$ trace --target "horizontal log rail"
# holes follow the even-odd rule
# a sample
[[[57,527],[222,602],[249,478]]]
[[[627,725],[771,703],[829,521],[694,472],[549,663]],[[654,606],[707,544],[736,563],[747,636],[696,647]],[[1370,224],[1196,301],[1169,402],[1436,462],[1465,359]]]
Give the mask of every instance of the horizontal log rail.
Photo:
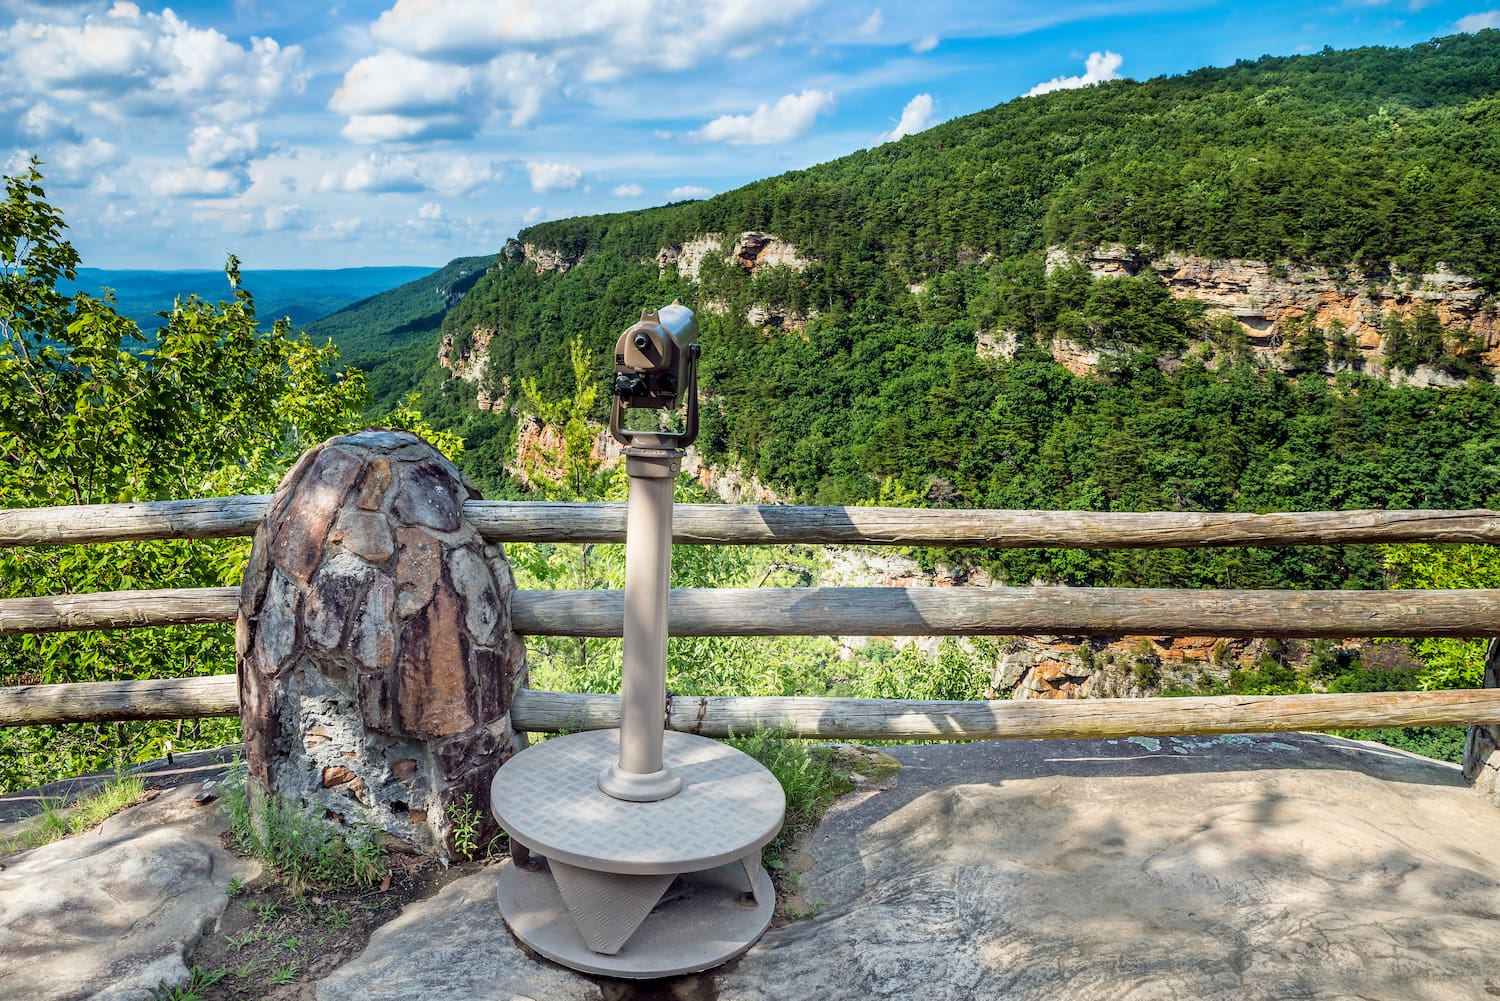
[[[794,737],[836,739],[1015,739],[1198,735],[1464,724],[1500,720],[1500,689],[1432,692],[1052,700],[938,701],[800,697],[721,697],[673,696],[668,728],[715,737],[750,734],[760,726]],[[524,690],[516,692],[511,719],[516,730],[549,732],[619,727],[619,696]]]
[[[1088,635],[1340,637],[1480,637],[1496,632],[1500,590],[1307,591],[1030,587],[1026,588],[785,588],[672,590],[669,603],[669,631],[675,636],[723,636]],[[0,635],[228,622],[237,615],[238,588],[109,592],[0,600]],[[591,591],[515,591],[511,597],[512,626],[521,634],[618,638],[623,632],[623,591]]]
[[[0,636],[24,633],[114,629],[232,622],[236,619],[239,588],[171,589],[106,592],[8,599],[0,600]]]
[[[1295,512],[1264,514],[1167,512],[1138,513],[779,506],[683,505],[674,507],[674,541],[684,544],[783,544],[894,545],[1003,548],[1044,547],[1089,549],[1325,545],[1413,542],[1500,544],[1500,511],[1374,510]],[[49,545],[251,535],[269,507],[270,495],[247,495],[227,498],[0,510],[0,546]],[[618,543],[625,539],[625,504],[502,502],[472,500],[465,503],[465,515],[488,540],[501,542]]]
[[[1500,543],[1500,511],[1371,510],[1298,512],[1266,514],[1163,512],[1136,513],[859,507],[747,506],[681,504],[674,507],[673,540],[683,544],[789,544],[878,545],[997,548],[1074,548],[1087,549],[1325,545],[1409,542]],[[485,537],[500,541],[596,543],[625,541],[625,505],[469,501],[464,510]]]
[[[237,678],[234,674],[202,677],[105,682],[42,684],[0,688],[0,726],[47,725],[84,722],[181,719],[237,716],[238,712]]]
[[[803,697],[673,697],[668,725],[671,729],[716,737],[751,733],[758,727],[780,730],[788,736],[833,739],[1011,739],[1196,735],[1500,722],[1500,689],[1431,692],[1122,699],[987,701],[928,701]],[[237,715],[237,683],[234,675],[179,679],[0,687],[0,726],[43,725],[110,720],[170,719]],[[517,691],[511,710],[512,724],[521,731],[550,732],[610,728],[619,726],[619,696],[523,690]]]
[[[271,495],[244,495],[227,497],[149,502],[0,509],[0,546],[53,545],[177,539],[194,539],[251,536],[269,508]]]
[[[794,588],[673,590],[669,601],[669,633],[676,636],[1086,635],[1340,637],[1484,636],[1496,632],[1500,590],[1304,591],[1033,587],[1021,588],[963,588]],[[623,591],[520,591],[512,594],[512,623],[517,632],[528,634],[600,637],[622,636]]]

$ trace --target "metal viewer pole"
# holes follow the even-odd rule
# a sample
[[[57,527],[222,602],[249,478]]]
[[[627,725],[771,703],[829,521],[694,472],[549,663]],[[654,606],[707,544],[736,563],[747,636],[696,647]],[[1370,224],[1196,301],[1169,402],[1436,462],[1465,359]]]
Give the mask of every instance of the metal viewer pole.
[[[617,799],[642,802],[666,799],[681,791],[682,780],[663,764],[668,603],[671,556],[673,489],[685,446],[695,438],[697,427],[696,372],[698,345],[688,341],[697,331],[692,312],[675,302],[655,312],[648,312],[618,340],[611,431],[624,445],[629,488],[627,513],[622,695],[619,760],[599,773],[599,789]],[[688,425],[684,433],[633,431],[623,426],[623,410],[634,408],[657,410],[674,409],[681,396],[687,397]]]
[[[673,488],[682,452],[675,450],[628,449],[626,453],[626,468],[629,479],[627,530],[622,693],[619,761],[600,774],[599,788],[615,798],[637,801],[656,801],[675,794],[681,789],[681,779],[663,766],[662,753],[663,744]]]
[[[501,870],[496,889],[498,907],[509,929],[529,948],[570,968],[613,977],[649,979],[701,971],[741,955],[770,926],[776,895],[760,854],[782,826],[786,795],[775,777],[747,753],[706,737],[666,730],[666,660],[674,485],[686,447],[697,434],[695,322],[691,311],[677,303],[644,315],[617,340],[610,432],[625,445],[628,502],[621,727],[585,731],[535,745],[513,756],[495,775],[490,788],[490,808],[519,851]],[[673,411],[686,402],[685,429],[680,433],[625,428],[625,410]],[[526,866],[516,861],[528,852],[545,863]]]

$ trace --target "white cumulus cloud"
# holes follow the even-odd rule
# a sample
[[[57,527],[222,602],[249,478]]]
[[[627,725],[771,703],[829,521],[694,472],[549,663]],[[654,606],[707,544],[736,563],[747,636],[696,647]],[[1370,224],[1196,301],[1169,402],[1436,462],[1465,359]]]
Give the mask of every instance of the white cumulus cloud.
[[[802,14],[824,0],[714,0],[552,0],[544,4],[527,0],[397,0],[371,26],[370,33],[382,50],[357,62],[346,74],[329,107],[349,117],[344,136],[359,143],[420,142],[474,133],[498,115],[517,128],[535,121],[548,97],[569,96],[563,84],[614,82],[631,72],[675,73],[724,59],[744,58],[783,42],[801,26]]]
[[[300,205],[294,203],[266,206],[260,218],[260,229],[269,232],[295,231],[307,229],[306,215]]]
[[[791,141],[806,135],[811,129],[817,116],[831,110],[834,104],[834,96],[826,91],[810,89],[794,95],[788,94],[773,104],[763,103],[748,115],[724,115],[706,124],[696,135],[706,140],[745,145],[760,145]]]
[[[253,122],[238,126],[226,127],[215,125],[196,126],[190,137],[187,149],[189,163],[195,166],[208,168],[223,167],[237,167],[245,164],[261,151],[258,128]]]
[[[372,33],[381,43],[407,52],[460,62],[482,63],[505,51],[554,52],[570,63],[581,64],[597,79],[613,79],[634,66],[682,70],[744,47],[774,43],[819,0],[714,0],[551,0],[545,4],[527,0],[398,0],[372,26]]]
[[[539,193],[575,189],[582,178],[581,170],[569,164],[553,162],[527,162],[526,167],[532,190]]]
[[[636,198],[644,195],[644,189],[641,185],[633,183],[619,185],[612,190],[612,196],[626,198]]]
[[[1119,69],[1123,62],[1123,56],[1108,50],[1102,53],[1096,51],[1089,54],[1086,60],[1084,74],[1076,76],[1060,76],[1034,86],[1025,96],[1035,96],[1059,90],[1080,88],[1106,81],[1120,78]]]
[[[504,173],[491,162],[478,161],[462,156],[443,159],[441,169],[431,172],[424,171],[423,175],[427,180],[431,189],[449,196],[467,195],[500,180]]]
[[[189,166],[179,170],[164,172],[153,179],[149,185],[153,193],[169,197],[220,198],[234,197],[244,192],[250,183],[243,171]]]
[[[384,193],[391,192],[418,192],[427,189],[421,178],[419,164],[412,157],[371,154],[342,171],[325,173],[317,184],[317,191],[336,192]]]
[[[476,130],[476,122],[459,114],[447,114],[428,117],[417,117],[398,115],[362,115],[352,117],[341,131],[342,135],[352,142],[367,145],[391,142],[416,143],[429,140],[448,139],[465,139],[473,136]]]
[[[1500,28],[1500,9],[1481,12],[1476,12],[1460,18],[1456,23],[1456,29],[1461,32],[1470,33],[1492,28]]]
[[[434,202],[427,202],[420,206],[418,212],[418,217],[423,220],[441,220],[444,214],[442,206]]]
[[[78,141],[82,138],[72,119],[45,101],[39,101],[22,114],[19,123],[22,134],[32,139],[41,140],[63,139],[71,141]]]
[[[927,35],[915,41],[911,45],[911,51],[918,53],[924,53],[934,50],[939,44],[939,38],[934,35]]]
[[[895,128],[879,137],[877,143],[893,141],[929,128],[934,122],[934,100],[930,94],[925,93],[914,96],[906,105]]]
[[[50,164],[63,174],[77,180],[82,180],[92,172],[123,163],[125,158],[118,146],[93,136],[82,143],[61,145],[57,149]]]
[[[288,94],[302,91],[306,79],[300,46],[281,47],[274,39],[251,37],[248,47],[238,44],[216,30],[196,28],[168,8],[159,13],[142,13],[134,3],[116,2],[106,13],[44,21],[22,17],[0,32],[0,82],[12,93],[43,95],[60,104],[82,105],[96,118],[123,119],[138,115],[180,114],[219,120],[248,118]]]
[[[437,139],[460,139],[473,137],[495,113],[505,113],[513,127],[526,125],[538,114],[544,93],[557,82],[557,64],[527,53],[505,53],[480,66],[455,65],[388,49],[360,60],[346,72],[328,107],[349,117],[342,134],[351,141],[367,144],[387,142],[414,143]]]
[[[870,37],[878,33],[884,25],[884,19],[881,9],[877,8],[868,17],[855,31],[856,35],[862,37]]]
[[[316,185],[316,190],[328,192],[379,193],[403,192],[408,193],[433,191],[450,197],[469,194],[499,180],[503,172],[493,163],[462,156],[425,157],[372,153],[343,169],[324,173]]]
[[[448,110],[462,103],[469,93],[473,83],[473,72],[465,67],[440,64],[395,51],[386,50],[360,60],[345,73],[343,81],[328,102],[331,109],[350,116],[377,114],[423,114],[438,110]]]
[[[713,193],[710,189],[699,186],[688,185],[674,188],[669,192],[668,197],[673,200],[688,199],[698,199],[710,197]]]

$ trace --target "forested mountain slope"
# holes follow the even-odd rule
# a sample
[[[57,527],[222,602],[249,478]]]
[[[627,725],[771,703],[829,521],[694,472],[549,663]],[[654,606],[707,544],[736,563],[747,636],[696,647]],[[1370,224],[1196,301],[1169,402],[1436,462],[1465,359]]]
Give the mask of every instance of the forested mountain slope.
[[[602,384],[613,339],[638,310],[679,297],[701,317],[706,412],[700,447],[713,463],[739,466],[792,499],[822,503],[881,502],[1036,508],[1256,510],[1378,506],[1500,506],[1500,394],[1489,380],[1496,350],[1495,301],[1500,269],[1500,31],[1483,31],[1404,49],[1369,49],[1260,60],[1143,82],[1121,81],[1015,101],[819,167],[782,175],[700,202],[527,228],[443,322],[450,362],[484,344],[482,393],[500,412],[469,419],[491,439],[512,433],[518,377],[530,378],[552,399],[573,393],[567,343],[581,335]],[[1248,553],[1000,553],[990,561],[1006,580],[1249,586],[1380,586],[1373,554],[1319,550]],[[1198,263],[1295,284],[1309,274],[1365,311],[1357,318],[1291,299],[1274,316],[1246,314],[1165,281]],[[1057,364],[1059,350],[1092,352],[1075,373]],[[489,449],[486,489],[505,491]],[[1095,266],[1111,256],[1133,262],[1117,272]],[[1422,375],[1448,389],[1403,384]]]
[[[331,340],[338,346],[343,360],[365,371],[376,409],[388,409],[412,383],[414,369],[421,370],[430,360],[430,341],[440,328],[447,311],[461,299],[496,261],[493,255],[455,258],[442,268],[349,305],[316,320],[304,329],[316,343]]]

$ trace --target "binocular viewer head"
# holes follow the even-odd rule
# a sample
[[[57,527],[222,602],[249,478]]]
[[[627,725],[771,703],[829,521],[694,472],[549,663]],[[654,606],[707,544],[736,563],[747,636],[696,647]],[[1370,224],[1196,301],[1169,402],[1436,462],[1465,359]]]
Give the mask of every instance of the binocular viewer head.
[[[676,301],[655,311],[647,310],[616,342],[610,429],[615,438],[630,448],[683,449],[695,439],[698,428],[696,369],[699,352],[696,321],[693,312]],[[681,400],[686,402],[685,429],[679,432],[633,430],[625,427],[626,409],[676,410]]]
[[[675,409],[680,395],[686,392],[691,381],[698,352],[696,320],[691,310],[675,302],[656,311],[644,311],[640,320],[621,335],[616,344],[613,394],[625,408],[648,409]]]

